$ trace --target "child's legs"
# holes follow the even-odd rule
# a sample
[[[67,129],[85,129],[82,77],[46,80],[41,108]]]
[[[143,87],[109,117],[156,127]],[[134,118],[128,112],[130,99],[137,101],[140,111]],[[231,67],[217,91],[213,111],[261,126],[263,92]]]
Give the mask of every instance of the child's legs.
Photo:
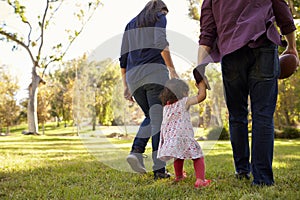
[[[204,180],[205,178],[205,166],[204,157],[200,157],[202,158],[193,159],[194,168],[197,180],[198,179],[200,179]]]
[[[174,162],[174,166],[175,176],[178,177],[182,177],[183,175],[183,171],[184,159],[175,159]]]

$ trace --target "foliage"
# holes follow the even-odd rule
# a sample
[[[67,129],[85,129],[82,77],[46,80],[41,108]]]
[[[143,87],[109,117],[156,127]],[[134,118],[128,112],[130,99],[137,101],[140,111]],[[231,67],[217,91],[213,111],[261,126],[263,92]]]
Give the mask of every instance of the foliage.
[[[122,87],[117,87],[121,81],[121,77],[118,65],[110,59],[105,60],[97,62],[88,62],[86,58],[79,61],[71,61],[72,64],[76,63],[78,73],[73,90],[74,95],[73,102],[75,119],[83,120],[81,123],[86,120],[87,123],[93,123],[94,129],[96,124],[107,125],[112,125],[115,118],[114,113],[113,103],[120,106],[120,102],[116,102],[114,95],[118,95],[120,94],[115,94],[115,90]]]
[[[17,102],[15,98],[16,93],[19,88],[19,87],[16,80],[14,80],[12,76],[7,72],[3,69],[0,68],[0,74],[1,72],[0,81],[0,132],[2,131],[1,128],[5,126],[7,134],[9,133],[9,127],[17,123],[18,117],[20,111],[20,107],[17,104]]]
[[[294,18],[299,19],[300,17],[300,2],[297,0],[286,0],[290,7]]]
[[[300,111],[299,87],[297,87],[300,83],[300,73],[298,72],[291,77],[287,79],[281,80],[279,82],[279,92],[275,114],[275,125],[279,128],[286,126],[296,125],[299,123],[300,119],[299,113]]]
[[[27,112],[28,102],[28,98],[24,98],[26,99],[21,99],[19,103],[20,111],[20,113],[18,117],[17,124],[25,123],[27,120]]]
[[[52,135],[35,137],[29,136],[20,136],[0,137],[0,160],[1,164],[0,173],[0,197],[4,200],[12,199],[16,200],[31,199],[143,199],[200,199],[239,199],[298,199],[300,195],[299,186],[299,158],[300,154],[299,150],[300,140],[275,140],[274,162],[273,162],[275,181],[275,186],[258,188],[250,186],[251,181],[235,179],[230,143],[226,141],[218,141],[205,157],[206,169],[206,177],[213,180],[212,185],[206,189],[196,190],[192,187],[195,180],[192,160],[185,161],[185,170],[188,176],[184,181],[177,183],[172,182],[174,177],[170,179],[154,181],[152,172],[142,175],[116,170],[98,161],[96,157],[89,153],[78,137]],[[130,151],[131,140],[119,146],[127,146],[123,150]],[[174,175],[173,167],[171,163],[167,168]],[[106,156],[109,160],[109,150]],[[120,162],[126,162],[124,157]]]
[[[46,70],[51,63],[57,62],[62,60],[75,40],[80,34],[100,4],[100,0],[91,1],[87,2],[83,1],[73,1],[72,6],[75,13],[72,20],[69,20],[70,27],[64,26],[63,29],[63,33],[66,29],[67,35],[63,40],[61,37],[58,43],[49,41],[50,39],[48,32],[52,24],[55,27],[54,19],[60,8],[64,5],[65,1],[61,0],[47,0],[40,2],[39,8],[43,8],[36,12],[33,8],[32,4],[36,5],[37,2],[30,2],[15,0],[0,1],[1,6],[13,13],[15,18],[18,23],[19,28],[17,29],[12,28],[13,26],[8,19],[1,21],[0,32],[1,40],[14,43],[12,50],[16,50],[18,47],[22,47],[27,53],[32,63],[32,81],[29,87],[29,100],[27,112],[29,132],[38,133],[37,98],[39,84],[44,83],[43,76]],[[64,18],[70,9],[66,9],[64,13],[60,13]],[[57,35],[63,36],[64,34],[55,29]],[[39,74],[39,69],[43,69],[43,73]]]
[[[66,30],[68,34],[61,34],[67,38],[65,39],[61,39],[58,44],[49,43],[47,42],[48,36],[47,31],[50,31],[52,27],[56,28],[55,23],[56,15],[69,14],[69,12],[64,11],[64,13],[60,10],[66,2],[62,0],[44,0],[43,2],[39,2],[39,6],[40,10],[36,13],[30,13],[36,10],[31,7],[30,2],[15,0],[6,0],[1,2],[2,6],[14,13],[16,20],[19,20],[19,26],[25,29],[12,29],[13,25],[6,22],[7,19],[10,22],[7,18],[1,22],[0,34],[9,41],[11,41],[24,48],[28,53],[34,65],[41,68],[47,68],[52,62],[61,61],[74,41],[83,30],[87,22],[89,21],[100,4],[99,0],[88,2],[82,2],[78,0],[68,7],[72,6],[73,12],[70,16],[74,15],[74,20],[71,24],[71,26],[65,26],[63,30],[64,32]],[[15,44],[13,50],[18,48]],[[41,51],[44,49],[48,51]],[[70,30],[75,28],[75,30]],[[57,32],[61,30],[56,30]]]
[[[97,111],[97,116],[99,120],[100,123],[104,125],[112,125],[112,123],[114,119],[113,109],[113,105],[114,98],[113,93],[116,88],[116,86],[121,85],[116,83],[121,83],[121,77],[120,70],[118,64],[115,63],[108,59],[108,60],[105,61],[100,63],[101,68],[100,70],[99,77],[97,80],[97,93],[96,97],[97,101],[96,108],[98,112]]]
[[[124,115],[117,113],[125,109],[124,108],[123,96],[119,96],[122,89],[122,84],[118,65],[109,59],[98,62],[89,62],[86,55],[83,56],[66,62],[61,66],[44,77],[46,83],[40,87],[40,93],[38,96],[38,114],[39,120],[42,124],[46,122],[50,119],[56,119],[58,127],[60,125],[59,121],[64,121],[65,127],[71,121],[77,123],[83,123],[76,120],[79,119],[86,119],[95,126],[98,120],[97,124],[110,125],[113,123],[116,118],[119,118],[119,123],[124,124],[123,119]]]
[[[207,95],[205,101],[201,102],[198,106],[193,106],[189,109],[192,116],[192,122],[194,126],[207,128],[217,126],[222,126],[226,116],[226,112],[227,112],[223,93],[222,78],[221,74],[219,70],[219,66],[213,64],[207,65],[206,74],[208,78],[209,83],[211,87],[211,90],[207,90]],[[180,76],[185,80],[186,80],[189,86],[190,90],[190,96],[196,95],[197,89],[195,86],[195,81],[193,77],[190,77],[191,71],[187,71]]]
[[[276,130],[275,133],[275,138],[288,139],[293,139],[300,138],[300,130],[296,128],[290,127],[286,127],[285,129],[284,127],[282,131]]]
[[[299,69],[298,71],[294,73],[291,77],[287,78],[288,79],[279,80],[278,93],[278,98],[276,110],[275,115],[275,122],[277,127],[280,128],[286,126],[297,125],[300,121],[300,100],[299,96],[300,92],[300,88],[297,86],[300,85],[300,76]],[[296,39],[298,52],[300,52],[300,24],[297,24]],[[284,49],[281,46],[279,49],[280,54]]]
[[[51,116],[57,119],[57,126],[60,125],[59,121],[64,121],[65,127],[68,122],[73,120],[73,107],[74,89],[76,74],[76,69],[77,64],[86,59],[84,54],[84,56],[77,59],[67,62],[62,66],[49,75],[48,80],[48,85],[47,89],[52,91],[53,95],[50,100],[51,108]]]
[[[208,130],[207,139],[210,140],[229,140],[229,134],[228,130],[224,127],[213,127]]]
[[[188,0],[190,5],[189,6],[189,15],[188,13],[189,17],[190,17],[194,20],[199,20],[200,18],[200,14],[199,14],[200,12],[199,11],[203,2],[203,0]]]
[[[48,90],[47,86],[46,85],[42,85],[41,87],[40,85],[40,91],[38,95],[38,109],[37,107],[38,113],[38,117],[39,121],[42,125],[43,129],[43,135],[44,133],[44,124],[49,120],[51,116],[49,111],[51,107],[50,106],[50,100],[53,95],[51,90]]]
[[[223,90],[222,77],[220,70],[220,66],[218,65],[208,65],[208,68],[206,74],[210,83],[211,89],[212,90],[208,91],[209,98],[208,103],[209,101],[209,107],[207,108],[207,112],[210,112],[210,118],[207,122],[207,127],[222,126],[223,126],[223,122],[226,120],[227,114],[227,108],[225,102],[224,94]]]

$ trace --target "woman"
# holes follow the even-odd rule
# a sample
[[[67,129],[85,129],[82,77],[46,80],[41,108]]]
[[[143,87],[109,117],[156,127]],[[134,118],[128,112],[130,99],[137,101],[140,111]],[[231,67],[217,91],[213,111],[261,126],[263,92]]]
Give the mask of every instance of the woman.
[[[153,0],[148,2],[142,11],[127,24],[122,41],[120,64],[124,88],[124,98],[131,101],[135,100],[145,114],[145,118],[141,124],[133,143],[131,151],[127,159],[127,161],[133,170],[139,173],[145,173],[146,171],[143,161],[143,156],[147,143],[151,136],[152,142],[152,152],[154,179],[171,177],[165,170],[166,163],[157,158],[157,153],[160,135],[160,129],[162,118],[162,109],[161,102],[159,98],[159,94],[163,90],[165,82],[170,78],[174,78],[178,77],[172,61],[168,46],[169,44],[166,38],[166,15],[168,11],[167,7],[163,1],[159,0]]]

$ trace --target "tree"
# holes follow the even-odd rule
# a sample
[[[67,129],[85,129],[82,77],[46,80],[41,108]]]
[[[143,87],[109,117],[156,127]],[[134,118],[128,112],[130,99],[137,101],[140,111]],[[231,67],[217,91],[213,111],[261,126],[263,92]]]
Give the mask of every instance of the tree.
[[[0,128],[4,126],[6,126],[6,133],[7,135],[10,131],[10,126],[12,126],[16,121],[18,117],[20,109],[16,102],[15,97],[16,93],[19,88],[17,81],[12,78],[8,73],[3,70],[0,70],[1,75],[0,78]]]
[[[188,14],[191,19],[195,20],[199,20],[200,18],[200,14],[199,14],[200,12],[199,11],[203,2],[203,0],[188,0],[189,2],[189,14]]]
[[[28,122],[27,121],[27,110],[28,102],[28,98],[23,98],[25,99],[21,99],[19,103],[20,109],[20,113],[17,120],[17,124],[24,123]]]
[[[51,25],[56,25],[50,23],[54,22],[55,16],[63,5],[68,1],[64,0],[43,0],[44,8],[34,19],[26,18],[29,16],[27,12],[25,12],[27,7],[31,12],[36,2],[30,2],[15,0],[7,0],[0,2],[2,10],[4,6],[13,10],[14,13],[20,23],[21,31],[15,31],[4,21],[0,27],[0,35],[7,41],[14,43],[13,50],[15,50],[19,47],[25,49],[32,63],[32,79],[28,89],[29,89],[29,97],[27,113],[29,131],[37,135],[38,131],[37,102],[38,87],[40,83],[44,83],[43,77],[47,68],[53,63],[61,61],[75,40],[84,29],[88,21],[89,21],[100,4],[100,0],[86,1],[81,0],[71,1],[76,10],[74,14],[76,18],[80,24],[78,29],[71,29],[67,31],[66,43],[60,42],[46,46],[48,40],[50,36],[46,34]],[[38,73],[39,68],[43,70],[42,74]],[[65,41],[62,38],[61,41]]]
[[[299,19],[300,17],[300,8],[299,10],[300,6],[300,2],[297,0],[287,0],[288,3],[291,9],[291,11],[293,15],[293,16],[295,19]]]
[[[99,73],[100,77],[97,80],[96,85],[97,83],[96,97],[95,95],[96,101],[96,115],[100,123],[104,125],[112,125],[112,123],[114,119],[114,114],[112,106],[113,100],[113,92],[116,88],[117,83],[121,83],[121,78],[119,66],[114,62],[111,61],[113,60],[108,59],[98,64],[103,68],[99,69]]]
[[[298,86],[300,83],[300,76],[299,69],[298,71],[294,73],[291,77],[287,78],[288,79],[279,80],[279,88],[277,105],[275,115],[275,122],[278,128],[282,128],[286,126],[297,125],[300,121],[300,100],[299,96],[300,92],[300,88]],[[297,25],[296,39],[298,52],[300,52],[300,27],[298,26]],[[280,47],[279,50],[279,54],[281,54],[284,49],[284,48]]]
[[[102,61],[95,61],[89,62],[85,55],[81,58],[72,60],[65,64],[64,70],[67,70],[73,67],[73,73],[75,70],[75,83],[73,83],[73,113],[75,122],[78,128],[82,129],[81,125],[86,125],[92,125],[92,130],[95,130],[97,124],[106,125],[112,125],[115,119],[120,120],[120,113],[115,111],[117,109],[122,110],[122,106],[123,102],[120,98],[120,90],[122,87],[121,76],[118,64],[111,59],[107,59]],[[68,78],[68,75],[64,76]],[[118,121],[119,123],[123,122]]]
[[[59,123],[61,119],[64,121],[66,128],[68,122],[73,119],[72,118],[73,114],[73,109],[72,107],[74,91],[73,91],[75,80],[75,68],[77,61],[73,60],[68,62],[67,62],[60,66],[60,68],[53,72],[55,73],[49,73],[49,81],[50,83],[48,84],[52,91],[52,95],[50,101],[49,99],[51,106],[51,114],[52,116],[57,118],[57,126],[59,126]]]
[[[42,131],[44,136],[45,130],[44,126],[48,119],[49,121],[50,117],[50,108],[51,110],[50,104],[50,100],[52,95],[52,91],[48,89],[46,85],[41,85],[40,88],[40,90],[38,94],[38,100],[37,111],[39,123],[43,124],[42,125]]]

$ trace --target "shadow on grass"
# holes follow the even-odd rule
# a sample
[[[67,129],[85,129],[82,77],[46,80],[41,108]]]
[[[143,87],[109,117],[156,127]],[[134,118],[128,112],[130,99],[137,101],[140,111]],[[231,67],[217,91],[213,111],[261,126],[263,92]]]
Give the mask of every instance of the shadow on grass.
[[[77,136],[77,133],[75,132],[62,132],[58,133],[46,133],[45,136]]]
[[[0,199],[183,199],[198,199],[200,194],[203,199],[263,199],[268,198],[285,199],[296,199],[298,194],[297,187],[292,181],[298,181],[295,177],[290,180],[281,180],[279,184],[284,186],[275,186],[271,188],[251,188],[249,181],[244,180],[240,181],[235,179],[232,173],[232,165],[229,156],[222,157],[221,155],[214,156],[210,156],[206,159],[207,163],[207,177],[213,180],[211,187],[200,190],[193,190],[193,184],[195,180],[191,162],[187,162],[186,170],[188,171],[188,175],[187,179],[180,183],[174,183],[171,179],[154,181],[151,173],[143,175],[118,171],[110,168],[95,160],[90,156],[83,154],[76,159],[66,160],[62,160],[58,162],[48,161],[42,166],[31,169],[26,169],[16,172],[0,173],[0,185],[1,189],[0,194]],[[221,162],[215,162],[221,159]],[[293,178],[289,175],[288,178]]]
[[[43,139],[26,140],[27,144],[24,144],[24,140],[16,140],[22,143],[18,148],[14,148],[14,144],[9,141],[8,143],[1,141],[2,144],[6,146],[8,150],[1,149],[0,188],[0,198],[3,199],[199,199],[200,195],[202,199],[297,199],[299,196],[299,157],[292,157],[294,154],[299,155],[299,146],[293,144],[290,146],[284,141],[275,144],[275,161],[284,162],[289,162],[289,164],[274,169],[276,185],[272,187],[262,188],[254,188],[250,187],[250,181],[243,180],[241,181],[234,179],[234,172],[232,154],[228,153],[231,150],[229,144],[222,143],[220,146],[216,145],[216,150],[211,151],[211,153],[205,157],[206,167],[206,176],[214,181],[209,188],[198,190],[193,189],[193,184],[195,180],[192,161],[188,160],[185,164],[185,169],[188,174],[187,179],[179,183],[174,183],[172,179],[154,181],[151,172],[144,175],[136,174],[113,169],[102,163],[97,160],[82,147],[79,140],[74,144],[70,145],[59,138],[51,138],[51,145],[45,145],[42,143],[49,140]],[[29,153],[23,154],[19,154],[23,151],[32,151],[31,156]],[[168,166],[171,173],[174,173],[172,166]],[[36,146],[41,146],[35,151]],[[69,139],[70,143],[75,142]],[[127,162],[123,160],[120,162]]]

